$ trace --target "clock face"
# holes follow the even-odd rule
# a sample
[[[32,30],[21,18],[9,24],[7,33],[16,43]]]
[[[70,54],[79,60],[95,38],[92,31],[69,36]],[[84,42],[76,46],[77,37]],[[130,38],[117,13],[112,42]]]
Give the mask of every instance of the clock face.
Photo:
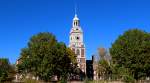
[[[80,36],[79,38],[77,35],[76,40],[80,40]]]

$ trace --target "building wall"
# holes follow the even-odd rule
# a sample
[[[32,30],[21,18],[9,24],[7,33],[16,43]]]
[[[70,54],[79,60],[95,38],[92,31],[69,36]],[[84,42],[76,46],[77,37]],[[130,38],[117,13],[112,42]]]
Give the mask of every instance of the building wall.
[[[83,40],[83,32],[80,26],[80,22],[78,17],[77,16],[76,14],[73,20],[72,27],[70,32],[69,41],[69,46],[73,51],[76,55],[78,57],[76,57],[78,65],[78,66],[82,71],[82,72],[86,73],[86,58],[85,54],[86,56],[85,51],[85,46]]]
[[[93,80],[93,74],[94,76],[93,71],[93,60],[86,60],[86,72],[87,70],[86,75],[87,76],[89,80]]]

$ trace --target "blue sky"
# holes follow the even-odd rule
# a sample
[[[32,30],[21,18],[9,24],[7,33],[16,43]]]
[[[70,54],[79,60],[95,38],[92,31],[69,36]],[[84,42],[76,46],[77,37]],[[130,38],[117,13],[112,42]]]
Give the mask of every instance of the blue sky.
[[[0,57],[6,58],[10,58],[9,59],[11,63],[15,63],[16,60],[19,56],[21,48],[27,47],[27,43],[29,39],[32,35],[36,34],[39,32],[51,32],[56,36],[59,41],[63,41],[64,42],[68,45],[69,41],[69,33],[71,28],[72,20],[74,16],[74,0],[0,0]],[[97,48],[100,47],[110,48],[112,43],[114,42],[117,37],[125,31],[129,29],[136,28],[138,28],[145,31],[150,32],[150,0],[76,0],[77,6],[77,10],[78,18],[79,16],[81,22],[81,26],[84,32],[84,39],[86,47],[86,55],[87,59],[91,59],[91,55],[95,53],[96,53]]]

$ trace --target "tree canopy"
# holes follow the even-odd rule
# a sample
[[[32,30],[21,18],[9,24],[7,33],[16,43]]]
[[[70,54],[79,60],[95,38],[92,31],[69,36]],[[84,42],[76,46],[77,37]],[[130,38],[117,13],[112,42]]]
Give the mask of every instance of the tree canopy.
[[[12,81],[13,77],[13,76],[15,72],[13,68],[10,64],[8,59],[4,58],[0,58],[0,82],[11,81]]]
[[[75,65],[76,61],[76,57],[74,53],[68,48],[67,48],[65,44],[61,42],[58,42],[53,34],[46,32],[42,33],[40,33],[36,35],[32,36],[28,43],[27,47],[22,49],[21,51],[20,62],[17,66],[18,66],[18,71],[21,73],[30,73],[34,75],[34,76],[38,76],[41,80],[49,81],[53,76],[57,75],[57,76],[62,78],[67,76],[72,70]]]
[[[129,75],[133,77],[133,78],[137,80],[140,79],[144,78],[145,77],[150,76],[150,33],[145,32],[137,29],[131,29],[133,30],[129,30],[124,33],[124,34],[119,36],[117,40],[113,43],[111,48],[110,49],[110,55],[111,53],[113,63],[119,68],[124,68],[128,71]]]

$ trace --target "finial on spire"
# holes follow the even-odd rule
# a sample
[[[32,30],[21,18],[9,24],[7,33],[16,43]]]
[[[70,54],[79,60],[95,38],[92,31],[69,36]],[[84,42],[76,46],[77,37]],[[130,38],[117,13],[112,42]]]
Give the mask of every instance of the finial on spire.
[[[79,18],[77,16],[77,6],[75,2],[74,3],[75,10],[74,8],[75,11],[74,14],[75,12],[75,17],[73,19],[73,27],[80,26]],[[75,1],[76,0],[74,0],[74,1]]]
[[[77,15],[77,8],[75,3],[75,15]]]
[[[75,12],[74,11],[76,17],[77,15],[77,5],[76,0],[74,0],[74,8],[75,6],[74,10]]]

